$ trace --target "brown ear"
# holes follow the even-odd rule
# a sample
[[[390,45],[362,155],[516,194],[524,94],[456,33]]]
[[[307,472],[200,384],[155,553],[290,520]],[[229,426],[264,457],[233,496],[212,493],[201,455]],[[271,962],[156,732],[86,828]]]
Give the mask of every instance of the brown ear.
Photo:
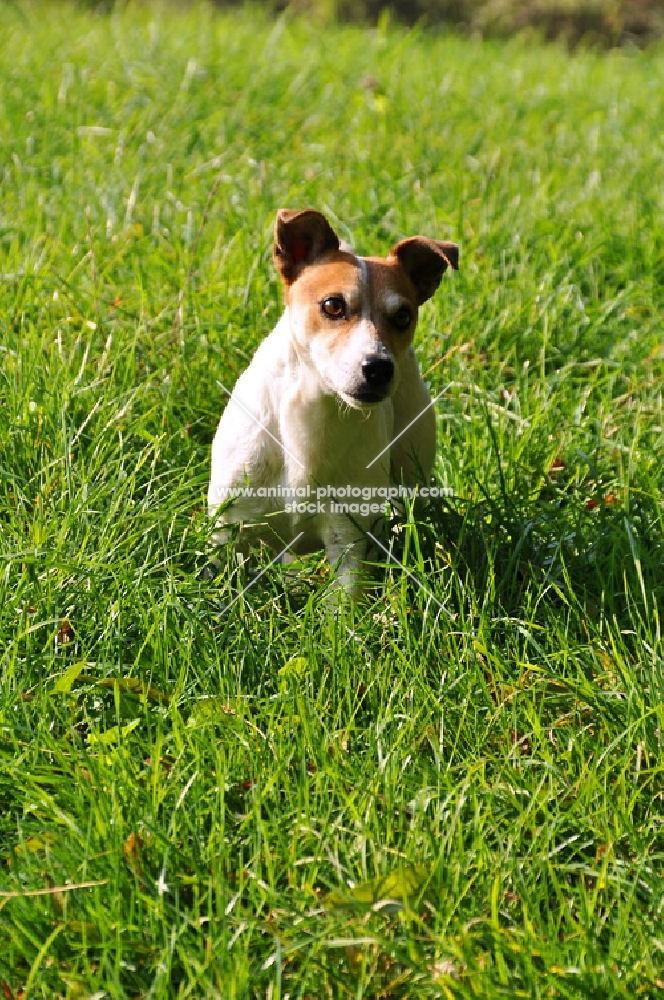
[[[416,288],[418,295],[418,304],[422,304],[434,294],[448,266],[458,270],[458,246],[452,242],[431,240],[425,237],[415,236],[402,241],[392,248],[390,255],[398,259],[402,267]]]
[[[314,210],[293,211],[281,208],[277,214],[275,225],[273,254],[275,265],[287,285],[292,284],[304,268],[326,253],[339,249],[339,239],[323,215]]]

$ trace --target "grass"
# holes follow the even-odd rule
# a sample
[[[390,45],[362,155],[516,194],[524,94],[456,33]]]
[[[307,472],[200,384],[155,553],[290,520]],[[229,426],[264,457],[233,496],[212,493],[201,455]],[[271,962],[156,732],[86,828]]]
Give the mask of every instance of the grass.
[[[664,720],[663,339],[662,52],[597,54],[380,29],[333,28],[200,8],[177,14],[134,8],[101,17],[57,5],[0,4],[0,493],[0,984],[5,998],[400,997],[658,997],[664,993],[664,834],[662,740]],[[395,566],[374,604],[327,608],[325,563],[315,558],[301,563],[295,582],[275,568],[222,615],[235,585],[227,552],[216,580],[203,574],[210,531],[204,506],[211,438],[225,399],[217,383],[232,384],[279,314],[279,288],[270,263],[270,232],[277,207],[318,206],[362,252],[379,252],[416,231],[461,243],[461,265],[422,312],[417,348],[438,402],[439,451],[434,480],[453,495],[408,521],[401,558],[444,608]]]

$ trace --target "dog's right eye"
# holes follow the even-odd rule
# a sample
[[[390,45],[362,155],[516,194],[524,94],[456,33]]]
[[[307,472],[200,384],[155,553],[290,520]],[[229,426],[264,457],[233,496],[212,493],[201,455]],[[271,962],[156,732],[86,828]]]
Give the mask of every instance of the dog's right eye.
[[[340,296],[333,296],[327,298],[321,302],[321,310],[326,317],[336,320],[346,318],[346,304],[344,299]]]

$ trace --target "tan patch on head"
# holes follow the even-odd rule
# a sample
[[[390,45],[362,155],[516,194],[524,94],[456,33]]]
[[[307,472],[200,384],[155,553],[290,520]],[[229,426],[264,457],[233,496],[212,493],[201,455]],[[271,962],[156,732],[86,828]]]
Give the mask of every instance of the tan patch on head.
[[[326,256],[321,262],[306,268],[298,279],[286,292],[286,301],[291,310],[302,310],[308,313],[308,326],[312,334],[320,330],[332,332],[330,320],[322,314],[321,305],[328,297],[342,297],[348,306],[348,316],[346,320],[338,320],[333,324],[337,333],[349,326],[353,318],[360,315],[363,307],[363,293],[362,272],[358,260],[354,255],[344,252],[336,252]]]
[[[307,312],[307,328],[310,334],[325,333],[334,338],[351,336],[356,324],[362,320],[368,320],[375,328],[378,341],[397,357],[411,344],[417,318],[417,291],[396,258],[359,258],[348,252],[340,251],[329,254],[319,262],[305,269],[297,280],[287,291],[287,302],[291,310],[302,310]],[[347,305],[347,314],[345,319],[331,321],[322,314],[321,305],[327,297],[342,297]],[[393,321],[394,315],[405,305],[411,312],[411,323],[405,328],[397,328]]]
[[[366,258],[368,288],[370,300],[370,315],[382,343],[398,357],[411,343],[417,320],[418,299],[416,289],[396,259],[384,258]],[[411,315],[411,323],[405,328],[398,328],[394,322],[395,314],[404,307],[409,308]]]
[[[329,294],[338,293],[345,289],[350,289],[354,286],[359,286],[361,279],[361,271],[356,256],[342,251],[329,254],[319,262],[306,268],[292,286],[286,290],[290,305],[294,298],[299,299],[306,296],[319,298]]]

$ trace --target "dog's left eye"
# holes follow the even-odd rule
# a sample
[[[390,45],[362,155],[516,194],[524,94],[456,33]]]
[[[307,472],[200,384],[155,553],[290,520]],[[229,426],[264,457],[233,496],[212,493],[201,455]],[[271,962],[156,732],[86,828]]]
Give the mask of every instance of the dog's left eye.
[[[392,324],[400,330],[405,330],[410,326],[412,319],[412,314],[410,309],[406,306],[401,306],[395,314],[391,318]]]
[[[342,319],[346,317],[346,304],[344,299],[340,296],[333,296],[327,298],[321,302],[321,309],[324,315],[332,319]]]

